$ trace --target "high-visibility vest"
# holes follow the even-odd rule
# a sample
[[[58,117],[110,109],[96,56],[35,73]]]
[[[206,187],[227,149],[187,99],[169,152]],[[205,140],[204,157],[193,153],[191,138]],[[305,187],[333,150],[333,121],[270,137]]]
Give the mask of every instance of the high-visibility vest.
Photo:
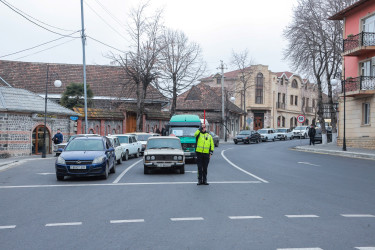
[[[197,130],[194,135],[197,138],[199,134],[199,137],[197,143],[196,152],[203,153],[207,153],[207,154],[214,151],[214,144],[212,136],[207,132],[205,133],[200,132],[200,130]]]

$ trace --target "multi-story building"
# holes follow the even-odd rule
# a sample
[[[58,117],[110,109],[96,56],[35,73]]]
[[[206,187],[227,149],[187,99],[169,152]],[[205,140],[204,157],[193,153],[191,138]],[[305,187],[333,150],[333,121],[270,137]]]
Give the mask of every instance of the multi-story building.
[[[368,0],[360,0],[329,18],[331,20],[344,20],[343,39],[343,69],[342,74],[343,80],[343,90],[340,97],[339,108],[339,124],[338,145],[343,145],[343,139],[345,135],[346,145],[350,147],[359,147],[375,149],[375,128],[374,124],[375,118],[375,55],[375,2]]]
[[[224,84],[229,96],[235,97],[234,103],[246,112],[246,119],[242,119],[240,126],[243,127],[256,130],[263,128],[272,127],[272,128],[285,127],[291,128],[300,125],[297,121],[297,116],[302,114],[307,118],[303,124],[306,125],[315,122],[317,101],[317,90],[315,85],[295,74],[288,72],[283,72],[275,73],[270,71],[266,65],[254,65],[242,70],[238,70],[224,73]],[[202,79],[201,82],[212,87],[221,85],[221,74],[216,75]]]

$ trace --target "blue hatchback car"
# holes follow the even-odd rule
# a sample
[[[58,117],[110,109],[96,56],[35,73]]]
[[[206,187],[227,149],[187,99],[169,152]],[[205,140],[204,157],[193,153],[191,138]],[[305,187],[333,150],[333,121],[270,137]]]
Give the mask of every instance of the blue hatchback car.
[[[115,173],[116,169],[114,149],[109,139],[103,136],[99,136],[95,137],[78,137],[68,143],[64,150],[56,160],[55,164],[56,174],[56,179],[62,181],[65,176],[75,176],[79,177],[84,176],[101,176],[105,179],[107,179],[110,172]]]

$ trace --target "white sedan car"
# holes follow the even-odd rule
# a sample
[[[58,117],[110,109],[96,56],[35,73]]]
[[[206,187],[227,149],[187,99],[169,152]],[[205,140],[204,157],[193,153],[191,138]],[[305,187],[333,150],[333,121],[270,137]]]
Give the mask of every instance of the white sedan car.
[[[267,141],[272,140],[270,141],[275,141],[276,138],[275,129],[271,128],[265,128],[261,129],[257,131],[261,136],[262,141]]]
[[[280,128],[276,129],[276,139],[283,140],[288,140],[288,139],[292,140],[294,137],[293,133],[292,133],[291,129],[287,128]]]
[[[120,164],[122,163],[123,153],[124,152],[123,147],[120,142],[118,137],[113,135],[108,136],[106,137],[111,141],[113,148],[114,146],[115,152],[115,160],[116,160],[118,164]]]

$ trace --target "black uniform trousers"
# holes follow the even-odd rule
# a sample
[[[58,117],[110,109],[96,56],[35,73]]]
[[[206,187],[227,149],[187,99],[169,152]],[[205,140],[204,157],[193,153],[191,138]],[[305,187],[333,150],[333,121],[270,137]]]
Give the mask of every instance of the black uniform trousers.
[[[202,153],[196,152],[197,157],[198,175],[198,181],[205,182],[207,181],[207,170],[210,158],[210,154],[208,153]]]

